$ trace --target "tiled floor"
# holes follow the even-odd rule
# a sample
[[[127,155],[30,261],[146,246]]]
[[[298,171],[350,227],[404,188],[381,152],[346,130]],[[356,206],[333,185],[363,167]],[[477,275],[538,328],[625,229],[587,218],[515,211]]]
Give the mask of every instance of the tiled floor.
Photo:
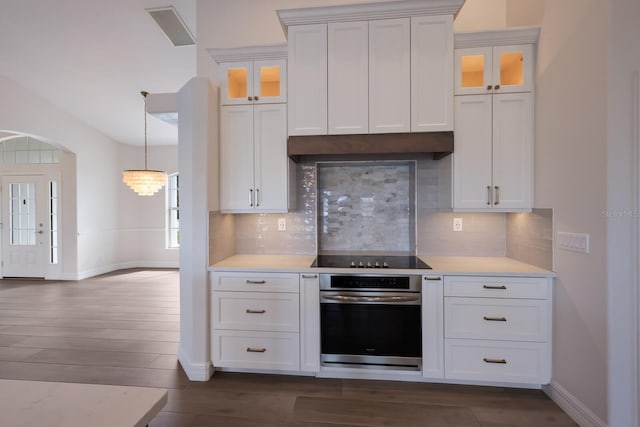
[[[179,337],[179,307],[178,272],[174,270],[129,270],[77,282],[47,282],[0,280],[0,378],[160,387],[169,389],[169,403],[149,426],[230,426],[306,426],[310,427],[371,426],[506,427],[575,426],[571,419],[540,391],[530,390],[436,384],[328,379],[306,377],[225,373],[217,372],[209,382],[190,382],[176,363],[176,355]]]

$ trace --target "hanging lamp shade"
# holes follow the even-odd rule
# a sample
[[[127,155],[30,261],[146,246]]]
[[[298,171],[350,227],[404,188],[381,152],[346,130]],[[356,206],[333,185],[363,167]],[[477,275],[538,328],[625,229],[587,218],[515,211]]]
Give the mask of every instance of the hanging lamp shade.
[[[144,98],[144,169],[140,170],[124,170],[122,181],[140,196],[152,196],[162,188],[167,182],[167,175],[165,171],[151,170],[147,168],[147,100],[148,92],[142,91],[141,93]]]

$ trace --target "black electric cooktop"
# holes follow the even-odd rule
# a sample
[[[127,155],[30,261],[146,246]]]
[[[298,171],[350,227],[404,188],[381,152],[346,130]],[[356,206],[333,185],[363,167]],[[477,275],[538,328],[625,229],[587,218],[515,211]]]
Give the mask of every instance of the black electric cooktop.
[[[415,256],[353,255],[318,255],[312,266],[313,267],[343,268],[366,269],[431,269],[430,266]]]

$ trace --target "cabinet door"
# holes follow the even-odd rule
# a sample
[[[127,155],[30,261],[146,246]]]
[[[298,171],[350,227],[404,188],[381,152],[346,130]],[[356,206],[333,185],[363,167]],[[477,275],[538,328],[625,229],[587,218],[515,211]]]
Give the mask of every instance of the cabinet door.
[[[363,21],[359,22],[328,23],[328,116],[329,134],[355,134],[368,132],[369,85],[368,74],[368,22]]]
[[[492,93],[493,86],[492,63],[492,47],[481,47],[479,48],[467,48],[455,50],[455,94],[458,95]]]
[[[266,104],[254,106],[254,119],[255,187],[255,205],[256,211],[265,212],[287,212],[288,180],[288,161],[286,150],[287,133],[286,128],[286,104]],[[251,152],[245,154],[250,157]]]
[[[443,287],[443,280],[442,276],[436,276],[428,275],[423,277],[422,294],[422,330],[423,338],[422,342],[423,364],[423,376],[427,378],[444,378],[444,351],[443,347],[444,339]]]
[[[455,96],[455,149],[453,155],[453,209],[471,209],[478,210],[491,209],[492,147],[492,95],[475,95],[471,96]]]
[[[410,19],[406,18],[370,21],[369,27],[369,133],[387,133],[410,132],[410,120]]]
[[[287,101],[287,90],[286,78],[287,60],[262,60],[253,62],[253,102],[257,104],[272,103],[283,103]]]
[[[411,132],[430,131],[453,131],[453,18],[449,15],[441,16],[411,17]]]
[[[253,211],[254,173],[253,138],[253,105],[239,105],[237,106],[222,106],[220,112],[220,168],[221,210],[225,212]]]
[[[318,372],[320,369],[320,320],[319,279],[317,274],[300,274],[300,338],[301,370],[305,372]]]
[[[507,94],[493,95],[493,207],[500,209],[532,209],[532,165],[533,151],[532,136],[533,132],[532,125],[533,118],[532,97],[530,93]]]
[[[220,64],[219,70],[221,81],[221,87],[220,100],[221,105],[247,104],[251,104],[253,99],[253,64],[251,60],[244,62],[232,62]]]
[[[533,74],[533,45],[513,45],[511,46],[494,46],[492,59],[493,63],[493,87],[495,93],[528,92],[532,90]]]
[[[317,24],[315,25],[288,26],[288,125],[289,135],[320,135],[327,134],[327,24]]]

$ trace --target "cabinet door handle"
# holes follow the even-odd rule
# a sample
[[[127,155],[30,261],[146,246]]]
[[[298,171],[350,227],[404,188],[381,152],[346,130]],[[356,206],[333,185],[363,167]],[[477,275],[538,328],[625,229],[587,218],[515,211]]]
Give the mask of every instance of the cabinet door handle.
[[[253,201],[253,189],[249,189],[250,195],[250,207],[253,207],[254,206]]]
[[[262,353],[266,352],[266,348],[253,348],[249,347],[245,350],[248,352],[258,353]]]
[[[492,192],[491,191],[491,186],[487,186],[487,205],[490,205],[491,203]]]
[[[508,320],[504,317],[493,317],[483,316],[483,319],[486,321],[496,321],[505,322]]]
[[[495,90],[499,90],[500,89],[500,85],[498,84],[496,85],[495,86]]]
[[[259,310],[246,309],[246,313],[249,314],[262,314],[266,313],[266,310],[263,309]]]
[[[506,286],[502,285],[488,285],[487,284],[483,285],[483,288],[486,289],[502,290],[506,290],[507,289]]]
[[[264,284],[267,282],[264,280],[251,280],[247,279],[246,282],[248,284]]]
[[[252,97],[250,96],[247,97],[248,101],[252,101]]]
[[[483,358],[483,360],[485,363],[502,364],[507,364],[507,361],[504,359],[499,359]]]
[[[495,191],[495,198],[494,205],[498,205],[500,201],[499,198],[499,186],[496,186],[494,187]]]
[[[305,279],[313,279],[317,278],[317,275],[302,275],[302,278]]]
[[[260,100],[259,99],[259,97],[258,96],[254,96],[253,100],[254,99],[256,101]]]
[[[492,85],[488,85],[487,88],[487,90],[492,90],[493,86]]]
[[[256,201],[255,206],[258,207],[259,207],[260,203],[260,195],[259,190],[260,189],[256,188]]]

